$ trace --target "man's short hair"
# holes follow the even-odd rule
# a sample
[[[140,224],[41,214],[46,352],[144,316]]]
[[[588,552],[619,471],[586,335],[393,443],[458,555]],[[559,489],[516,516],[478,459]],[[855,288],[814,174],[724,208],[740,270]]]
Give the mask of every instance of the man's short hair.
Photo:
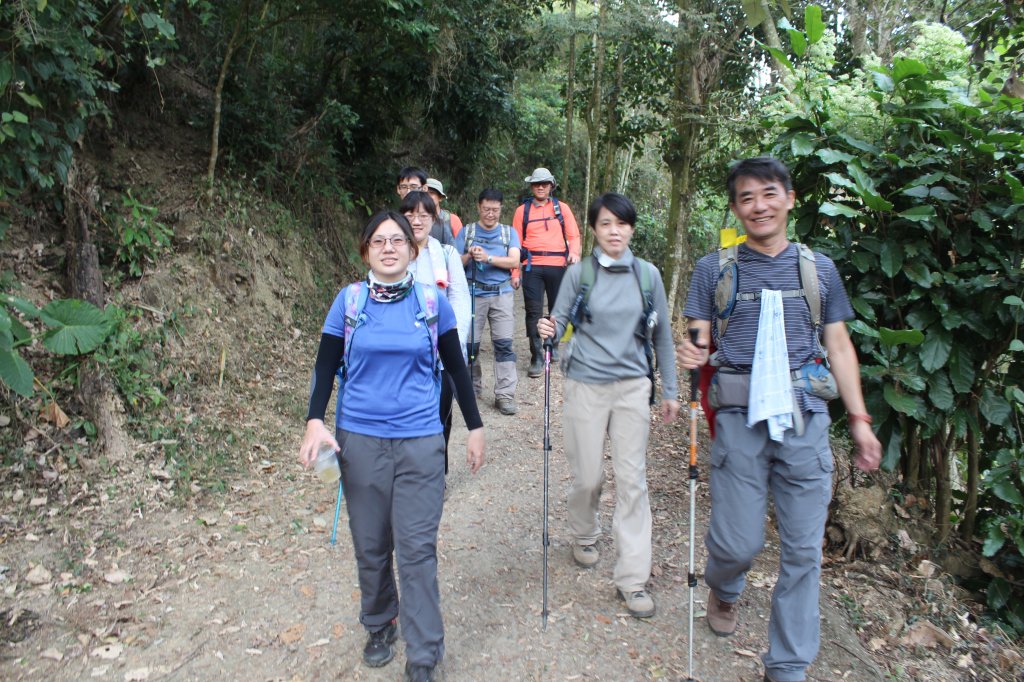
[[[402,183],[402,181],[411,178],[416,178],[421,186],[425,186],[427,182],[428,177],[425,171],[418,167],[411,166],[401,169],[397,178],[396,185]]]
[[[784,186],[786,192],[792,191],[792,183],[789,171],[784,164],[774,157],[764,157],[744,158],[731,167],[727,180],[727,189],[730,205],[736,202],[736,185],[740,177],[753,177],[763,182],[778,181]]]
[[[503,194],[500,190],[493,188],[485,188],[478,196],[478,204],[484,201],[496,201],[503,204]]]

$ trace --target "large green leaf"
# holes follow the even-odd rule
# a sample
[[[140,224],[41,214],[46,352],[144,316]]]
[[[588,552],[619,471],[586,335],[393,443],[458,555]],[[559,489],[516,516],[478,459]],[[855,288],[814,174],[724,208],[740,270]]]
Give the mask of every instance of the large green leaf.
[[[44,336],[44,345],[52,352],[64,355],[73,355],[91,352],[103,342],[110,331],[111,323],[109,313],[85,301],[74,299],[65,299],[52,302],[40,311],[41,317],[50,329]]]
[[[0,351],[0,379],[18,394],[24,397],[30,396],[33,391],[33,372],[23,358],[17,353],[13,351]]]
[[[906,263],[904,270],[905,275],[914,283],[923,288],[928,289],[932,287],[932,277],[927,265],[920,261],[911,261]]]
[[[791,73],[796,71],[785,52],[776,48],[761,43],[758,44],[765,49],[782,65]]]
[[[807,49],[807,42],[806,37],[802,31],[791,29],[787,31],[790,38],[791,47],[795,55],[802,58],[805,54]]]
[[[879,336],[881,341],[884,345],[892,347],[904,344],[914,346],[921,344],[924,340],[924,335],[920,330],[914,329],[907,329],[899,330],[882,327],[879,331]]]
[[[989,557],[994,556],[1005,543],[1006,537],[997,523],[993,523],[989,525],[983,547],[983,555]],[[991,606],[993,596],[992,591],[993,587],[1000,579],[996,578],[989,584],[989,602]],[[1003,604],[1006,604],[1004,599]]]
[[[815,142],[811,135],[805,132],[798,132],[793,137],[791,141],[791,148],[792,152],[795,157],[810,155],[815,150]]]
[[[823,202],[819,208],[820,213],[831,216],[843,216],[853,218],[860,216],[860,212],[853,208],[844,204],[829,202]]]
[[[898,213],[899,216],[914,222],[926,222],[935,217],[935,210],[932,206],[926,205],[921,206],[917,206]]]
[[[902,452],[902,436],[898,429],[894,429],[886,444],[881,466],[885,471],[894,471],[899,464]]]
[[[919,413],[923,405],[919,397],[902,393],[893,384],[885,384],[883,391],[885,401],[895,410],[909,416],[913,416]]]
[[[889,277],[892,277],[902,269],[904,257],[903,249],[901,244],[887,241],[883,244],[880,257],[881,267],[884,274]]]
[[[954,345],[950,352],[949,363],[949,374],[952,385],[957,392],[962,394],[971,392],[974,383],[975,375],[974,361],[970,349],[962,345]]]
[[[825,30],[825,25],[822,18],[822,10],[820,6],[812,4],[806,7],[804,16],[805,22],[805,29],[807,33],[807,37],[810,44],[815,44],[823,37]]]
[[[931,373],[945,366],[949,357],[952,346],[952,334],[947,330],[941,327],[935,327],[928,330],[920,351],[921,367],[927,372]]]
[[[1004,579],[996,577],[992,579],[986,589],[987,595],[987,605],[994,610],[998,610],[1004,607],[1009,601],[1012,595],[1012,591],[1008,582]],[[1002,546],[1004,537],[998,543],[1000,547],[995,547],[989,552],[990,545],[989,538],[992,538],[992,533],[990,532],[982,552],[987,556],[992,556]]]
[[[935,407],[946,412],[954,407],[954,394],[946,372],[937,372],[928,378],[928,398]]]
[[[986,387],[982,392],[979,407],[983,416],[992,424],[999,426],[1006,424],[1012,413],[1012,408],[1007,400],[1000,395],[990,387]]]
[[[762,4],[761,0],[741,0],[746,17],[747,26],[750,28],[756,28],[767,18],[767,14]]]
[[[894,64],[892,71],[892,78],[896,83],[900,83],[908,77],[927,75],[928,71],[927,65],[920,61],[912,59],[897,59]]]
[[[825,148],[815,150],[815,155],[819,157],[825,164],[848,163],[855,157],[847,153],[833,149]]]
[[[1024,497],[1011,480],[1004,479],[994,482],[991,487],[994,494],[1002,500],[1018,507],[1024,506]]]

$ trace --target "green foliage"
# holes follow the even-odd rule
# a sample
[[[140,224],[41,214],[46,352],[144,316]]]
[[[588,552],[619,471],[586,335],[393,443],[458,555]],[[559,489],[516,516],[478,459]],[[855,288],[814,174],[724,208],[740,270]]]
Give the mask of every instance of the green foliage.
[[[22,356],[19,348],[26,346],[40,335],[45,348],[57,355],[85,355],[94,351],[110,334],[112,327],[111,308],[101,310],[90,303],[72,299],[56,300],[39,309],[26,300],[0,292],[0,381],[23,397],[29,396],[33,393],[34,372]],[[19,320],[13,311],[18,311],[27,318],[40,320],[48,327],[45,332],[36,336]]]
[[[147,205],[135,198],[129,189],[122,199],[122,206],[125,212],[117,216],[115,228],[118,242],[116,254],[119,262],[127,268],[131,276],[140,277],[143,273],[147,263],[154,262],[161,253],[169,247],[173,230],[157,220],[158,211],[156,207]]]
[[[1012,360],[1020,341],[1019,325],[1023,319],[1024,189],[1020,181],[1024,161],[1024,101],[1003,96],[994,99],[981,89],[973,101],[955,84],[960,62],[897,57],[891,66],[879,66],[867,93],[875,110],[868,113],[884,125],[852,135],[825,93],[831,77],[820,73],[799,82],[797,113],[786,120],[775,150],[791,167],[799,205],[795,212],[797,234],[835,260],[849,288],[851,300],[862,321],[850,326],[862,356],[865,395],[884,449],[884,466],[914,477],[908,458],[916,448],[938,463],[943,452],[965,453],[972,436],[980,443],[982,482],[977,509],[987,551],[1010,573],[1024,566],[1020,467],[1024,459],[1019,422],[1024,406],[1024,364]],[[1001,586],[992,583],[989,602],[1010,624],[1024,632],[1022,616],[999,598]]]
[[[81,0],[12,0],[0,3],[0,43],[5,49],[0,65],[0,143],[5,151],[0,157],[0,202],[23,199],[25,195],[39,195],[53,202],[60,202],[59,188],[66,182],[74,154],[74,147],[93,120],[110,121],[108,97],[119,89],[111,68],[131,61],[136,46],[143,46],[147,65],[156,66],[163,59],[153,53],[154,44],[172,40],[175,32],[156,9],[147,9],[147,3],[107,2]]]

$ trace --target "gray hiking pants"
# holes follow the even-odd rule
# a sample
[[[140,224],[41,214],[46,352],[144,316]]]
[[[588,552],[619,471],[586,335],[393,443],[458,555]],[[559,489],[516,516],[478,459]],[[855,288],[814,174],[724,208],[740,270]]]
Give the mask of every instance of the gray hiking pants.
[[[433,666],[443,660],[444,637],[437,577],[437,534],[443,506],[444,482],[444,440],[442,434],[406,439],[385,439],[356,434],[338,429],[337,439],[341,448],[341,472],[357,565],[361,598],[360,621],[369,632],[378,631],[398,615],[406,648],[406,659],[411,664]],[[402,597],[400,609],[392,562],[393,551],[397,561]]]
[[[494,356],[494,392],[496,398],[514,398],[518,380],[515,363],[516,356],[513,350],[514,314],[514,300],[512,292],[495,296],[475,296],[474,329],[473,337],[477,348],[472,349],[471,354],[477,356],[485,324],[489,324]],[[472,375],[475,392],[480,395],[482,388],[482,367],[478,359],[472,367]]]
[[[792,429],[786,431],[783,444],[770,440],[765,421],[748,428],[745,413],[718,413],[716,419],[716,437],[712,445],[710,483],[712,502],[710,527],[705,540],[709,556],[704,579],[719,598],[727,602],[736,602],[745,587],[745,575],[763,547],[768,492],[774,499],[780,542],[780,571],[773,594],[769,630],[769,650],[763,659],[767,673],[778,682],[804,681],[806,669],[816,656],[820,645],[819,594],[823,534],[832,488],[833,458],[828,439],[829,415],[805,412],[806,433],[798,438]]]

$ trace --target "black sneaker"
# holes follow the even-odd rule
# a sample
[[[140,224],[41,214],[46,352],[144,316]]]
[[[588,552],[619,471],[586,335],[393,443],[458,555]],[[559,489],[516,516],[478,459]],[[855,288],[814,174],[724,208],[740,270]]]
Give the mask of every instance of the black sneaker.
[[[368,666],[375,668],[384,666],[394,658],[394,649],[393,644],[397,638],[397,625],[394,620],[380,630],[369,633],[363,654],[364,663]]]
[[[433,674],[434,670],[434,666],[416,665],[406,662],[404,678],[404,682],[433,682],[434,678]]]

